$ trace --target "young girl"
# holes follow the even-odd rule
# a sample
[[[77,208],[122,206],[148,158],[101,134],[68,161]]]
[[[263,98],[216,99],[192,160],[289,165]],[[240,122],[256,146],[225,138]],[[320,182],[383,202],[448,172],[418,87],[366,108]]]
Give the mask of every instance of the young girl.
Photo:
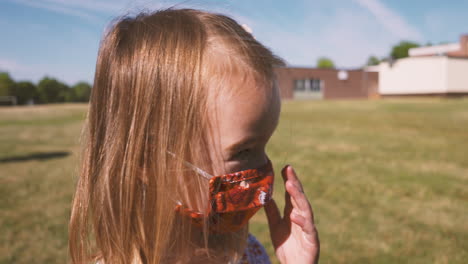
[[[248,219],[264,205],[276,254],[281,263],[317,263],[319,253],[319,244],[312,211],[292,166],[286,166],[282,171],[286,190],[284,216],[280,216],[276,203],[272,200],[273,176],[272,165],[265,152],[265,146],[276,127],[280,111],[280,99],[273,68],[284,64],[232,19],[222,15],[187,9],[169,9],[118,20],[106,34],[101,44],[85,131],[85,141],[81,171],[74,199],[70,224],[70,255],[74,263],[270,263],[265,251],[254,237],[248,234]]]

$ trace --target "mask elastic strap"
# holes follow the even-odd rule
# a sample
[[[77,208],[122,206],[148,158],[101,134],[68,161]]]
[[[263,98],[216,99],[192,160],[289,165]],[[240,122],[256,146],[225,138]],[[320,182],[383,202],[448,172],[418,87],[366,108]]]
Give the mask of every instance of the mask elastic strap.
[[[211,179],[213,176],[210,174],[201,169],[190,163],[184,160],[182,160],[185,166],[189,167],[191,169],[200,175],[207,179]],[[176,158],[178,158],[175,154],[169,151],[165,151],[173,157]]]

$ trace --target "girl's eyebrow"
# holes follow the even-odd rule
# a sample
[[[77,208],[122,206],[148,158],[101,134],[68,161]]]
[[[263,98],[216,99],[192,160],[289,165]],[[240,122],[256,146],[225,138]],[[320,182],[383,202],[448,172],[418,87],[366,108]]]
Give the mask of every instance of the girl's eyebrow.
[[[228,152],[229,153],[233,153],[248,145],[249,145],[257,141],[258,140],[257,137],[253,136],[249,136],[251,137],[246,137],[228,146],[226,149]]]

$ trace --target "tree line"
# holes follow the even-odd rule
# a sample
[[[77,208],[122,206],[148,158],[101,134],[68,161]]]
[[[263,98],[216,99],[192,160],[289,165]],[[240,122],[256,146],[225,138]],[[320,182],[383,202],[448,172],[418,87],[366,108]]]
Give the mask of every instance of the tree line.
[[[91,85],[86,82],[79,82],[72,86],[70,86],[51,77],[45,77],[36,84],[29,81],[16,81],[6,72],[0,72],[0,97],[9,96],[16,98],[16,104],[22,105],[27,104],[44,104],[53,103],[76,102],[88,102],[91,91]]]
[[[380,64],[380,62],[390,60],[395,60],[404,58],[409,57],[409,50],[412,48],[421,47],[421,45],[415,42],[407,41],[401,41],[401,42],[394,46],[393,46],[391,51],[389,55],[389,57],[379,58],[375,56],[370,56],[367,61],[366,65],[368,66],[372,66]],[[431,46],[430,42],[425,46]]]
[[[397,44],[393,46],[388,56],[386,57],[378,58],[377,56],[371,55],[366,62],[365,66],[372,66],[380,64],[381,61],[395,60],[408,57],[409,49],[422,46],[419,44],[414,42],[408,41],[402,41]],[[316,67],[325,69],[329,68],[333,69],[335,66],[334,62],[330,58],[324,57],[320,57],[317,61]],[[429,42],[426,46],[432,46]]]
[[[16,103],[21,105],[30,103],[39,104],[73,102],[88,102],[91,90],[91,85],[85,82],[79,82],[71,87],[53,78],[45,77],[36,84],[29,81],[23,81],[15,82],[7,72],[0,72],[0,98],[3,96],[11,96],[16,98]],[[365,65],[367,66],[378,65],[382,61],[399,59],[408,57],[409,48],[420,47],[418,43],[407,41],[402,41],[393,46],[388,57],[379,58],[375,56],[370,56]],[[335,64],[330,58],[322,57],[317,60],[316,68],[332,69],[335,68]],[[430,43],[425,46],[430,46]]]

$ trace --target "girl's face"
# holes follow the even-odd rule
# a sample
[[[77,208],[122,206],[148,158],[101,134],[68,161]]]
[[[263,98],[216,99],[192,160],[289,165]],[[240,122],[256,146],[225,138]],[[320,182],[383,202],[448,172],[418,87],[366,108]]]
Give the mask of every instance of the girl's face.
[[[212,126],[212,143],[208,146],[213,163],[214,176],[248,169],[257,168],[265,164],[267,161],[265,150],[266,145],[277,126],[281,107],[279,92],[276,83],[270,87],[267,85],[259,86],[253,81],[245,82],[240,86],[234,81],[222,88],[220,93],[208,99],[214,109],[210,109],[209,116]]]

